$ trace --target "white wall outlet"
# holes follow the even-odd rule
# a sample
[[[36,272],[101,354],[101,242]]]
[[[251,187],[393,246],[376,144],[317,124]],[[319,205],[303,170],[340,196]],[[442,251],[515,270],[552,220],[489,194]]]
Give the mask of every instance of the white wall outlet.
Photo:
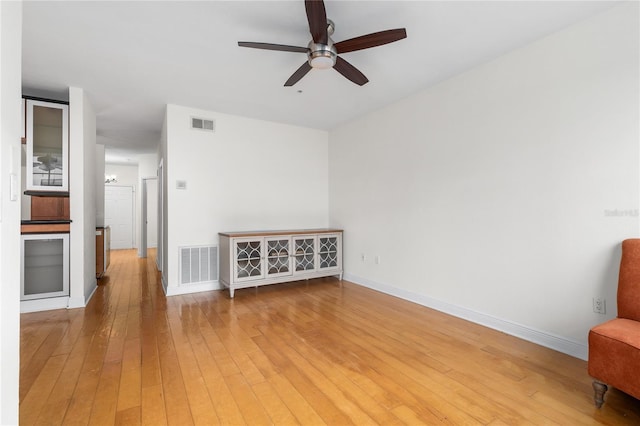
[[[380,264],[381,260],[380,256],[378,255],[376,255],[375,258],[375,264]]]
[[[361,262],[365,262],[366,260],[366,256],[363,252],[361,255]]]
[[[606,314],[606,301],[604,298],[594,297],[593,300],[593,312],[596,313],[602,314]]]

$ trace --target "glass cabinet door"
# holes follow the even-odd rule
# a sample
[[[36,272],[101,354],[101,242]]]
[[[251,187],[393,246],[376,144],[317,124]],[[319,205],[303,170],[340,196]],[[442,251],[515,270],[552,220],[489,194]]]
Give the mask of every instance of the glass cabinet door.
[[[338,248],[339,246],[339,237],[336,235],[320,235],[318,238],[319,246],[318,250],[319,262],[318,269],[327,269],[338,268],[340,265],[340,260]]]
[[[279,237],[265,239],[267,267],[266,273],[268,277],[291,275],[292,273],[290,251],[290,241],[289,237]]]
[[[39,299],[69,295],[69,271],[68,266],[69,234],[31,234],[22,236],[22,264],[21,285],[22,289],[21,300]]]
[[[294,272],[299,273],[304,272],[308,272],[316,270],[315,259],[315,243],[316,239],[315,236],[305,236],[301,237],[294,237],[293,240]]]
[[[68,118],[68,105],[34,100],[27,100],[27,115],[26,120],[27,132],[26,139],[27,149],[26,168],[27,172],[26,183],[27,190],[53,191],[68,191],[68,143],[69,139]]]
[[[236,281],[244,281],[263,278],[264,274],[263,269],[262,239],[249,239],[247,240],[235,240],[234,246],[235,270],[234,272]]]

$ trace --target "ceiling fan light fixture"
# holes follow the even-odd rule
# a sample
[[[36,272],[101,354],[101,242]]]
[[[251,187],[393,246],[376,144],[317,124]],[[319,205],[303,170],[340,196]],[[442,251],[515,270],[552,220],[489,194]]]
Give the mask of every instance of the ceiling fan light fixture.
[[[313,58],[310,60],[310,64],[312,68],[321,69],[327,69],[333,67],[335,61],[330,57],[323,56],[320,56]]]
[[[313,43],[313,41],[309,43],[308,60],[310,67],[318,69],[326,69],[331,68],[336,64],[337,52],[330,39],[330,44],[326,45]]]

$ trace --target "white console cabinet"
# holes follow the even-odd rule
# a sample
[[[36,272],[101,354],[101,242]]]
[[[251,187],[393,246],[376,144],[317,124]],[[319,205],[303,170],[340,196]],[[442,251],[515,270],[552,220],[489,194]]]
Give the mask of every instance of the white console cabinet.
[[[334,229],[312,229],[308,230],[242,232],[230,232],[220,233],[220,282],[228,289],[232,299],[236,289],[335,275],[342,279],[342,230]]]

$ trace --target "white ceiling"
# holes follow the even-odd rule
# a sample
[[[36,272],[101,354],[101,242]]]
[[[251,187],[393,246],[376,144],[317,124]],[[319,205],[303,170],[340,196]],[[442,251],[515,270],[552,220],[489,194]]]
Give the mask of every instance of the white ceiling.
[[[136,153],[154,153],[159,139],[165,105],[171,103],[249,117],[327,130],[368,112],[380,108],[613,6],[616,2],[574,1],[469,1],[326,1],[327,16],[335,22],[336,28],[333,38],[335,42],[381,30],[406,27],[408,38],[395,43],[357,52],[347,53],[343,57],[363,72],[371,81],[360,88],[333,70],[313,70],[293,87],[283,88],[284,81],[307,59],[304,54],[237,47],[237,41],[253,41],[304,46],[310,41],[303,0],[287,1],[223,1],[53,2],[24,1],[23,14],[23,85],[25,93],[60,98],[70,85],[83,88],[94,106],[97,117],[98,142],[107,146],[107,161],[134,160]]]

